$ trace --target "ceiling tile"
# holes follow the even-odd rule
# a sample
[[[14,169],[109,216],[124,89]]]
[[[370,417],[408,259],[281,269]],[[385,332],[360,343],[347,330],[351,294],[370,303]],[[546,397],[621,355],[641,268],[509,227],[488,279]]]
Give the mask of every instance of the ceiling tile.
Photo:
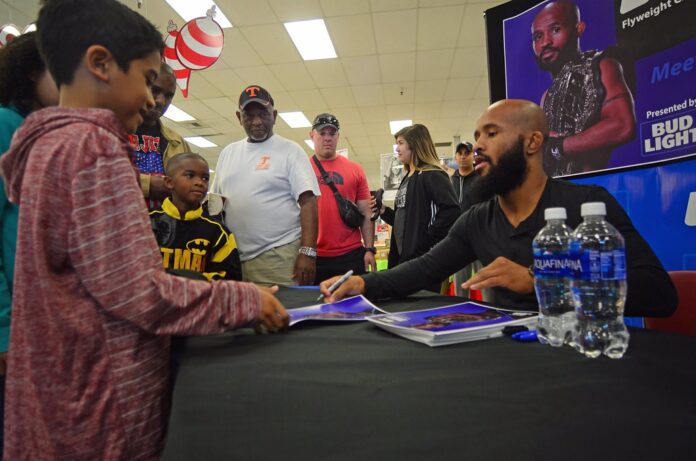
[[[493,6],[490,4],[481,4],[477,3],[467,5],[464,13],[462,26],[466,32],[459,35],[459,47],[485,46],[486,40],[485,24],[483,12]]]
[[[337,53],[341,57],[370,55],[376,53],[376,48],[371,15],[355,15],[353,16],[343,16],[330,18],[326,18],[327,28]]]
[[[402,82],[383,84],[386,104],[402,104],[414,102],[415,98],[415,82],[412,81],[408,82]]]
[[[439,117],[441,110],[441,102],[423,102],[425,103],[415,104],[414,115],[413,121],[417,123],[423,123],[423,120]]]
[[[416,83],[415,96],[415,101],[419,106],[419,103],[426,103],[436,101],[440,101],[444,99],[447,86],[447,80],[441,79],[443,80],[438,80],[420,81]]]
[[[368,13],[370,12],[369,0],[352,0],[348,1],[344,0],[320,0],[321,6],[326,17],[357,14]]]
[[[353,93],[351,87],[346,86],[344,87],[339,87],[326,89],[325,87],[320,90],[325,100],[332,109],[336,109],[350,107],[355,107],[357,104],[353,96]]]
[[[374,123],[366,124],[366,132],[368,136],[379,136],[390,135],[388,120],[389,120],[387,116],[381,123]]]
[[[450,79],[447,84],[446,96],[447,100],[465,100],[473,98],[475,95],[480,82],[480,78],[473,77],[473,78],[454,79]]]
[[[480,76],[484,74],[487,64],[486,56],[484,47],[470,47],[468,48],[458,48],[456,49],[450,73],[450,77],[454,78]]]
[[[386,106],[382,105],[377,106],[365,107],[359,108],[363,121],[367,124],[382,123],[388,126],[387,120]]]
[[[462,119],[466,117],[468,113],[468,108],[470,104],[471,100],[465,100],[451,101],[443,101],[440,116],[442,118],[457,118]]]
[[[221,58],[228,66],[233,68],[240,67],[247,67],[263,65],[263,61],[237,27],[224,30],[225,41]]]
[[[188,87],[189,95],[195,97],[195,99],[205,99],[223,96],[223,93],[214,86],[208,81],[203,72],[192,72],[190,78]]]
[[[230,98],[224,97],[220,97],[218,98],[205,99],[200,101],[207,106],[212,110],[218,114],[223,117],[227,117],[234,116],[237,109],[237,105]]]
[[[187,100],[183,98],[178,98],[174,97],[173,103],[179,108],[199,120],[207,120],[219,117],[218,113],[212,110],[206,105],[199,100]]]
[[[271,94],[274,100],[275,109],[281,112],[292,111],[297,110],[299,106],[290,92],[284,91],[272,91]]]
[[[344,122],[343,118],[337,114],[333,114],[338,117],[340,123],[340,127],[341,137],[347,137],[351,138],[356,137],[366,137],[368,134],[365,128],[365,125],[361,123],[348,123]]]
[[[418,0],[372,0],[370,1],[372,12],[387,11],[401,11],[407,9],[412,9],[418,6]]]
[[[342,126],[344,123],[351,124],[359,124],[362,126],[363,121],[361,115],[359,111],[355,106],[350,108],[341,108],[337,110],[328,110],[332,113],[338,118]]]
[[[406,104],[393,104],[387,105],[387,114],[389,120],[402,120],[413,119],[414,113],[414,104],[408,103]]]
[[[358,106],[372,106],[385,104],[382,85],[376,84],[378,85],[371,85],[353,86],[353,95]]]
[[[223,70],[212,70],[212,69],[204,73],[205,78],[220,91],[226,95],[238,95],[247,85],[234,71],[229,69]]]
[[[239,0],[216,0],[216,2],[225,15],[235,27],[274,23],[277,22],[277,18],[273,10],[267,0],[240,1]]]
[[[291,2],[286,0],[267,0],[278,19],[282,22],[288,22],[311,19],[322,18],[323,14],[319,0],[292,0]]]
[[[268,66],[279,81],[282,81],[283,86],[289,91],[315,88],[314,82],[311,76],[307,71],[303,62],[294,62],[296,63],[273,64]]]
[[[373,21],[378,52],[382,54],[387,53],[394,53],[415,51],[416,46],[417,10],[413,9],[386,13],[377,13],[373,14]]]
[[[475,99],[471,101],[468,111],[469,115],[478,119],[484,112],[488,107],[490,105],[490,101],[487,99]]]
[[[464,11],[464,6],[454,6],[450,7],[430,8],[423,8],[419,9],[417,35],[418,38],[417,45],[418,50],[426,50],[448,48],[453,48],[456,46],[462,24],[462,19]]]
[[[445,49],[441,50],[421,51],[417,52],[417,61],[416,80],[429,80],[448,77],[452,66],[452,62],[454,55],[454,49]]]
[[[340,59],[326,59],[324,60],[305,61],[304,65],[315,83],[320,88],[328,88],[344,86],[348,86],[348,81],[346,76]]]
[[[419,0],[419,6],[422,8],[441,6],[455,5],[459,5],[468,3],[468,0]],[[482,1],[480,0],[473,0],[476,1]]]
[[[406,53],[379,54],[380,67],[382,75],[382,81],[385,83],[408,81],[415,80],[416,71],[416,52],[410,52]]]
[[[292,92],[293,97],[300,109],[300,110],[305,111],[305,114],[310,121],[319,113],[326,111],[328,106],[320,91],[316,89],[308,89],[304,90],[297,90]],[[311,111],[316,111],[316,113],[311,113]],[[310,110],[310,114],[306,112]]]
[[[284,86],[279,81],[269,67],[265,66],[257,66],[259,67],[237,68],[236,72],[241,78],[247,82],[247,85],[255,84],[263,87],[273,95],[275,91],[281,91],[285,90]],[[241,92],[242,88],[238,91]]]
[[[375,84],[381,82],[381,75],[378,60],[376,55],[371,56],[349,57],[342,59],[343,64],[348,80],[351,85],[358,85]]]
[[[302,60],[287,32],[282,24],[277,23],[275,24],[270,24],[254,26],[240,27],[241,32],[261,58],[266,64],[275,63],[297,62]]]

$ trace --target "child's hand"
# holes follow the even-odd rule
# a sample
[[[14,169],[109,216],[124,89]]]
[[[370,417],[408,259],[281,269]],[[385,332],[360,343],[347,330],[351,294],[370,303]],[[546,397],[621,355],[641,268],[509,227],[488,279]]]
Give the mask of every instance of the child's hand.
[[[274,295],[278,290],[278,286],[274,286],[269,288],[263,287],[258,287],[261,295],[261,308],[254,328],[257,333],[261,333],[265,330],[269,332],[275,332],[288,329],[289,317],[287,311]]]

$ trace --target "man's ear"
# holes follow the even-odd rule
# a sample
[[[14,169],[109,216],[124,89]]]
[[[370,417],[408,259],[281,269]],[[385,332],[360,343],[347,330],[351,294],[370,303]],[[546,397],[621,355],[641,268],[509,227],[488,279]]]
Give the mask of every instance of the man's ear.
[[[236,115],[238,120],[240,124],[242,124],[241,113],[240,111],[236,111]]]
[[[583,21],[579,21],[576,25],[575,27],[577,36],[580,37],[581,37],[584,32],[586,27],[586,23]]]
[[[114,66],[117,66],[113,56],[107,48],[101,45],[91,45],[85,52],[83,59],[86,67],[90,74],[99,80],[107,83],[110,79],[110,72]]]
[[[165,175],[164,178],[164,182],[165,186],[168,190],[172,191],[174,187],[173,180],[170,176]]]
[[[526,142],[527,146],[526,147],[526,154],[532,155],[538,153],[543,145],[544,139],[544,134],[540,131],[533,131],[529,136]]]

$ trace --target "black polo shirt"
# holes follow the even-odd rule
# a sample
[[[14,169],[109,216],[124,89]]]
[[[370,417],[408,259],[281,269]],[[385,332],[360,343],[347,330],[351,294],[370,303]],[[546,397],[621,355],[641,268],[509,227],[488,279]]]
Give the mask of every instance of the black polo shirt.
[[[498,203],[497,197],[485,202],[475,205],[462,215],[452,227],[447,237],[426,254],[387,271],[364,275],[367,296],[376,298],[406,296],[438,280],[442,280],[478,258],[485,267],[500,255],[527,268],[533,263],[532,242],[539,230],[545,225],[544,210],[550,207],[565,207],[568,215],[567,224],[572,228],[577,227],[582,220],[580,213],[581,204],[587,202],[605,202],[607,210],[607,220],[620,231],[626,242],[628,289],[626,311],[628,315],[662,316],[669,315],[676,307],[676,292],[670,278],[650,247],[634,227],[630,219],[612,195],[602,187],[576,184],[549,178],[538,204],[532,214],[515,228],[508,221]],[[535,293],[519,294],[503,288],[493,288],[493,305],[528,310],[538,310]]]

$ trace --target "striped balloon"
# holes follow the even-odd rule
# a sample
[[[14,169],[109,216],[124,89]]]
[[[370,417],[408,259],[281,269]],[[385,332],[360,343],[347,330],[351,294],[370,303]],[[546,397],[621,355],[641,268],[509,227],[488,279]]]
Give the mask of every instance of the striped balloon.
[[[193,19],[184,25],[175,40],[175,48],[178,59],[186,68],[193,70],[200,70],[205,69],[213,65],[219,58],[222,52],[224,41],[224,35],[221,27],[209,16]]]
[[[170,21],[167,34],[165,38],[164,61],[167,64],[173,69],[177,85],[181,90],[184,97],[188,97],[188,89],[191,72],[191,70],[183,66],[183,64],[178,59],[175,47],[176,39],[179,33],[172,21]]]
[[[13,24],[4,24],[0,29],[0,47],[7,45],[8,43],[21,34],[18,28]]]

